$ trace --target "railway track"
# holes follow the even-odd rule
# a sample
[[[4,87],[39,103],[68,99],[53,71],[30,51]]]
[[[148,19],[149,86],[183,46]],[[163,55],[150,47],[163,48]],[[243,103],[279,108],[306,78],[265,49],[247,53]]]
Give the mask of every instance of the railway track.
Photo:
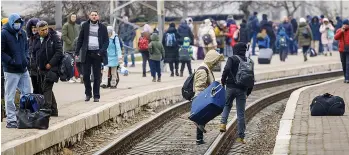
[[[205,144],[197,146],[195,142],[196,136],[196,126],[188,119],[190,108],[190,102],[183,102],[169,108],[162,112],[152,117],[147,121],[121,136],[94,154],[108,155],[111,154],[208,154],[224,154],[229,153],[236,136],[236,130],[237,126],[235,108],[232,109],[229,116],[227,128],[227,132],[223,133],[219,133],[218,126],[220,123],[220,115],[206,125],[207,132],[204,136]],[[321,73],[302,76],[291,77],[267,81],[259,82],[256,84],[252,94],[247,98],[245,118],[247,122],[252,119],[255,115],[266,107],[274,103],[282,100],[288,98],[291,93],[295,90],[302,87],[319,83],[332,79],[342,75],[342,71],[330,71],[332,72]]]

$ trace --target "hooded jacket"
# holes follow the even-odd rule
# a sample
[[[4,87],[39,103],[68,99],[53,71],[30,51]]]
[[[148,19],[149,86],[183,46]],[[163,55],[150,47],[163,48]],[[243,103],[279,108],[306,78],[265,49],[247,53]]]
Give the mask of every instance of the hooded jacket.
[[[211,23],[210,19],[205,19],[204,22],[204,26],[201,31],[199,36],[203,37],[205,34],[209,34],[210,35],[212,39],[212,43],[211,43],[207,45],[205,45],[201,37],[200,42],[201,43],[199,43],[201,47],[209,47],[207,48],[217,47],[217,45],[215,33]]]
[[[190,42],[191,45],[194,45],[194,36],[190,28],[187,24],[185,20],[183,20],[185,19],[181,20],[181,23],[178,28],[178,33],[180,37],[178,41],[178,44],[183,44],[184,39],[185,37],[189,37],[191,41]]]
[[[260,23],[260,29],[261,29],[265,28],[268,23],[267,15],[265,14],[263,14],[262,17],[262,21]]]
[[[238,69],[240,61],[236,56],[239,56],[243,61],[247,61],[246,55],[245,57],[247,47],[245,43],[237,43],[233,50],[234,56],[228,58],[226,65],[225,65],[221,79],[222,84],[225,85],[225,84],[230,88],[235,88],[243,90],[247,92],[247,94],[248,96],[251,92],[253,88],[248,88],[237,85],[236,86],[235,79]],[[251,59],[253,65],[254,64],[252,60]]]
[[[334,33],[335,28],[334,28],[330,22],[329,22],[326,26],[324,22],[322,25],[321,25],[319,30],[321,34],[321,43],[324,44],[332,44],[334,39],[335,38],[329,38],[328,35],[328,31],[332,31]]]
[[[204,67],[208,69],[208,75],[204,69],[200,69],[195,72],[193,86],[194,84],[194,88],[195,96],[196,96],[210,85],[215,79],[212,70],[220,61],[224,61],[224,56],[220,54],[214,50],[209,50],[211,51],[208,51],[204,59],[204,61],[200,66]]]
[[[179,58],[179,45],[177,41],[176,45],[173,47],[169,47],[165,46],[166,44],[166,37],[163,37],[162,42],[162,44],[165,50],[164,62],[167,63],[173,62],[177,62]],[[176,40],[178,41],[180,37],[174,23],[171,23],[167,31],[164,35],[165,36],[169,33],[174,33],[175,35]]]
[[[287,35],[284,30],[280,30],[282,31],[279,31],[276,39],[275,45],[277,49],[286,48],[288,47],[288,44],[287,44],[290,40],[288,36]],[[285,47],[281,47],[280,43],[281,39],[281,38],[285,38],[286,43]]]
[[[311,21],[310,25],[312,32],[313,36],[313,40],[318,41],[320,41],[321,37],[321,34],[319,30],[321,25],[320,26],[319,18],[316,16],[314,16]]]
[[[123,46],[122,41],[115,32],[113,32],[113,36],[112,34],[109,38],[109,45],[107,49],[108,63],[109,64],[105,66],[112,67],[120,66],[119,65],[119,59],[123,58],[122,57],[122,50]]]
[[[29,62],[29,56],[28,45],[27,36],[24,30],[20,29],[19,31],[16,31],[13,27],[15,21],[22,18],[17,14],[10,14],[8,23],[4,25],[2,30],[1,33],[1,56],[2,66],[4,70],[4,72],[17,73],[23,73],[27,71],[27,66]],[[21,28],[24,24],[22,20],[21,24]]]
[[[66,51],[74,51],[73,47],[73,43],[74,39],[78,37],[79,36],[80,28],[79,24],[75,24],[77,23],[71,21],[71,16],[70,14],[67,18],[67,22],[63,25],[62,30],[63,49],[66,53]]]
[[[301,24],[300,22],[296,33],[296,40],[298,40],[298,45],[301,46],[310,46],[311,44],[312,39],[313,41],[313,36],[311,28],[310,28],[306,22],[302,22]],[[308,34],[309,37],[307,38],[304,37],[303,32],[306,32],[307,30]]]
[[[164,59],[165,54],[165,50],[162,44],[159,40],[159,37],[157,33],[153,33],[151,36],[151,42],[149,44],[148,48],[150,56],[149,59],[152,60],[158,61],[162,60],[163,57]]]
[[[27,23],[26,27],[26,31],[29,39],[28,40],[28,47],[30,59],[30,73],[32,76],[36,76],[37,75],[37,71],[35,57],[35,53],[33,51],[33,45],[32,47],[34,40],[38,37],[39,37],[38,33],[34,34],[33,35],[32,28],[32,27],[36,27],[36,25],[39,21],[39,19],[35,18],[31,18]]]

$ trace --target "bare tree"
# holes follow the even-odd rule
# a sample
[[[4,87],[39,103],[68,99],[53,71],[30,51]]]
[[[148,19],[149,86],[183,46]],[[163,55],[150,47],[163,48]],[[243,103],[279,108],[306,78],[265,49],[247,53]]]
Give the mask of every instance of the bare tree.
[[[261,6],[272,9],[283,8],[286,10],[287,14],[287,16],[293,16],[295,12],[299,9],[302,4],[303,3],[307,3],[305,2],[289,1],[272,1],[268,2],[262,1],[255,1],[256,3],[256,5]]]
[[[1,18],[6,18],[7,16],[3,9],[2,5],[1,7]]]

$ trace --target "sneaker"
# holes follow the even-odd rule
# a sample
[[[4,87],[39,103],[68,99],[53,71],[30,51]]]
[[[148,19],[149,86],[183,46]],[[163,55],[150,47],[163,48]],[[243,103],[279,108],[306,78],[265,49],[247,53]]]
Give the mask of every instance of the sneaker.
[[[226,124],[221,124],[220,127],[220,132],[226,132]]]
[[[18,127],[16,123],[8,123],[6,126],[6,128],[17,128]]]
[[[198,145],[205,144],[205,141],[202,139],[198,140],[196,140],[196,144]]]
[[[75,83],[76,81],[72,79],[71,79],[67,82],[71,83]]]
[[[236,141],[237,143],[246,144],[245,140],[242,138],[237,138]]]
[[[76,78],[75,82],[80,83],[81,83],[81,79],[80,78]]]

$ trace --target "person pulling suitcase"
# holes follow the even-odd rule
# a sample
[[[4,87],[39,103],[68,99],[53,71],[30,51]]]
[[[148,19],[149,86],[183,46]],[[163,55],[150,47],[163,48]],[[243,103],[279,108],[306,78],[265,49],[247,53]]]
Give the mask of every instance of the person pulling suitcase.
[[[215,50],[210,50],[206,55],[204,59],[204,63],[201,64],[195,73],[194,78],[194,83],[193,81],[195,96],[194,94],[194,98],[197,96],[204,90],[212,83],[215,81],[214,75],[213,74],[212,69],[219,64],[220,61],[224,61],[224,56],[220,54]],[[196,144],[198,145],[203,144],[205,143],[203,139],[203,133],[206,132],[204,128],[205,128],[205,124],[194,124],[197,125],[197,137]],[[204,67],[206,69],[201,69]]]
[[[246,54],[247,46],[245,43],[239,42],[234,47],[233,51],[234,55],[228,58],[227,62],[222,75],[221,82],[223,86],[226,86],[226,102],[223,110],[220,128],[220,132],[225,132],[226,128],[227,120],[232,107],[233,100],[236,99],[236,109],[238,124],[238,135],[237,142],[245,144],[244,138],[245,136],[244,131],[245,133],[245,113],[246,99],[251,93],[255,82],[254,75],[254,62],[250,58],[246,58]]]

